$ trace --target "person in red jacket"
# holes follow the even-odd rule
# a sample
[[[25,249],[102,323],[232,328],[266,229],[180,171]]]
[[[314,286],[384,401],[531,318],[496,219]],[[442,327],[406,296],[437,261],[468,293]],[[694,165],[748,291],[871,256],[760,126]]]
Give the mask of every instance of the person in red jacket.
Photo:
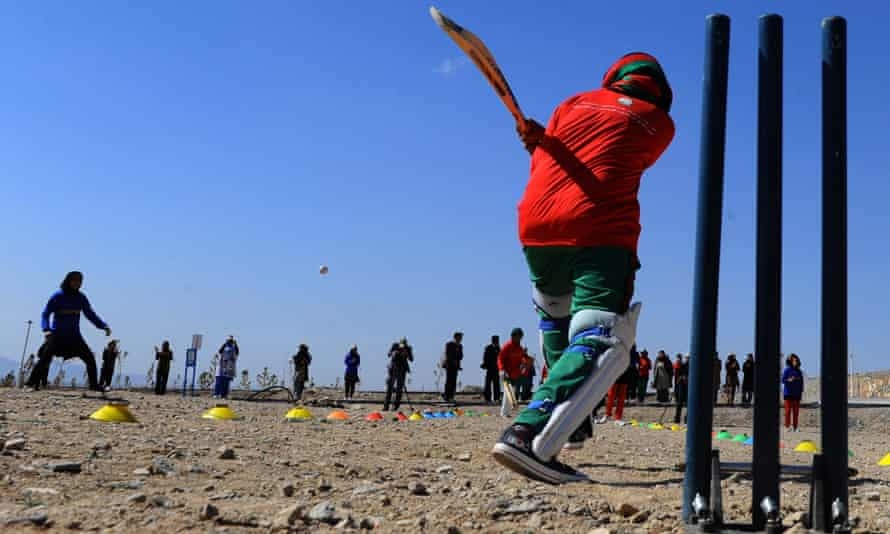
[[[650,54],[635,52],[619,58],[605,73],[600,88],[571,96],[557,107],[545,128],[532,119],[517,127],[520,138],[531,155],[530,176],[518,208],[519,235],[533,286],[533,297],[540,319],[542,350],[549,369],[549,377],[496,443],[491,453],[500,464],[529,478],[555,484],[586,479],[586,475],[556,460],[556,456],[566,443],[583,441],[591,435],[590,414],[612,384],[628,369],[641,304],[631,304],[635,272],[641,267],[636,254],[640,231],[640,208],[637,196],[643,172],[653,166],[672,141],[676,129],[669,113],[674,96],[659,62]]]
[[[648,387],[651,368],[652,364],[646,349],[640,352],[638,364],[638,372],[639,378],[637,382],[637,396],[638,402],[642,403],[645,401],[646,393]]]

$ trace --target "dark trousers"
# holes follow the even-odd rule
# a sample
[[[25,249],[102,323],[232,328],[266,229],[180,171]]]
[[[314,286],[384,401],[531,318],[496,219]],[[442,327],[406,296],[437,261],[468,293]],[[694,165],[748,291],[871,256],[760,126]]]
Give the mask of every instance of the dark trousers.
[[[215,384],[214,395],[220,398],[228,398],[230,387],[231,382],[234,378],[222,376],[217,376]]]
[[[674,419],[674,423],[679,424],[681,423],[682,409],[687,404],[688,390],[688,384],[677,384],[675,387],[675,395],[676,409]]]
[[[158,366],[156,373],[155,389],[155,393],[159,395],[164,395],[166,391],[169,373],[169,366]]]
[[[453,401],[456,390],[457,385],[457,381],[458,369],[446,369],[446,377],[444,395],[444,399],[447,401]]]
[[[387,377],[387,386],[384,403],[384,411],[389,410],[390,405],[393,393],[395,393],[395,401],[393,405],[393,410],[398,410],[401,402],[403,391],[405,387],[405,372],[391,372]]]
[[[38,351],[38,361],[31,373],[27,385],[34,388],[38,388],[47,382],[49,370],[53,357],[62,355],[65,359],[80,358],[86,366],[89,388],[93,390],[99,389],[95,356],[83,338],[78,334],[71,336],[61,336],[52,333],[45,341]]]
[[[742,404],[747,406],[751,404],[753,397],[753,390],[747,389],[743,389],[742,394]]]
[[[345,398],[352,398],[355,393],[355,387],[359,377],[347,375],[344,377],[345,389]]]
[[[110,387],[112,382],[115,364],[115,362],[112,358],[111,360],[103,359],[99,381],[99,386],[105,386]]]
[[[487,402],[495,402],[500,401],[501,394],[500,387],[499,374],[497,370],[493,371],[487,371],[485,376],[484,391],[484,397]]]

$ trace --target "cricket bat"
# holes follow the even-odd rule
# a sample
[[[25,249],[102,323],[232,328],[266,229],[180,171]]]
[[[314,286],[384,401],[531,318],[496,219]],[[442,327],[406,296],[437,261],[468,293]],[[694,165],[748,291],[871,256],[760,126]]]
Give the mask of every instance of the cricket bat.
[[[524,126],[526,119],[505,77],[496,62],[492,54],[483,42],[474,34],[447,17],[440,11],[434,7],[430,7],[430,14],[439,27],[458,45],[473,62],[486,78],[508,110],[513,116],[519,126]]]
[[[508,401],[510,410],[514,409],[518,405],[515,395],[511,382],[507,379],[502,379],[502,386],[504,393],[505,397]]]

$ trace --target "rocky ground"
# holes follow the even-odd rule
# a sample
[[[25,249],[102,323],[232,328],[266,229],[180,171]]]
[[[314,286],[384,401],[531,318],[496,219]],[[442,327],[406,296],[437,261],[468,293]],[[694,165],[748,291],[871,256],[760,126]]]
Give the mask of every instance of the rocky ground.
[[[316,419],[301,423],[285,422],[286,403],[233,401],[229,404],[243,419],[232,421],[203,420],[200,415],[214,403],[211,399],[123,392],[138,423],[111,424],[89,420],[88,415],[105,403],[70,390],[26,392],[3,388],[0,392],[0,528],[18,532],[53,530],[119,531],[308,532],[372,530],[383,532],[683,532],[679,511],[683,474],[675,468],[684,456],[685,433],[606,424],[596,426],[596,437],[583,450],[564,454],[563,460],[588,472],[596,482],[556,487],[527,481],[504,470],[491,459],[489,450],[505,423],[494,406],[480,409],[492,415],[406,422],[363,420],[381,405],[369,399],[347,407],[351,420],[330,422],[323,419],[333,408],[309,405]],[[890,532],[890,469],[876,464],[890,449],[890,409],[862,408],[850,412],[851,466],[860,472],[851,482],[851,511],[859,532]],[[746,523],[752,484],[748,476],[732,475],[723,480],[726,520]],[[798,532],[809,489],[803,479],[783,479],[782,507],[785,524]],[[784,436],[783,464],[809,464],[811,455],[791,451],[803,438],[817,440],[818,411],[803,409],[803,432]],[[717,408],[716,429],[751,433],[751,410]],[[750,461],[752,447],[720,440],[719,447],[724,461]],[[629,406],[625,415],[648,423],[664,416],[663,408]]]

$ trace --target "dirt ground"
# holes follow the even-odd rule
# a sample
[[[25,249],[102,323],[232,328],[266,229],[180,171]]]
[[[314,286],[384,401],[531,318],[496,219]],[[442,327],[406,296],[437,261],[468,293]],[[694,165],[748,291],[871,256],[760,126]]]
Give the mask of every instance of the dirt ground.
[[[114,393],[128,401],[138,423],[102,423],[87,417],[105,403],[68,389],[30,392],[2,388],[0,398],[0,529],[21,532],[52,530],[206,532],[309,532],[373,530],[381,532],[559,532],[604,533],[685,531],[679,515],[683,475],[675,466],[684,460],[685,432],[606,424],[596,426],[596,436],[583,450],[563,453],[560,459],[589,473],[595,482],[558,487],[527,481],[495,464],[488,452],[506,423],[494,406],[460,406],[491,415],[394,422],[389,411],[386,421],[372,422],[363,418],[381,407],[377,399],[360,399],[346,408],[352,419],[328,422],[325,418],[333,409],[317,398],[334,393],[317,392],[308,403],[315,419],[305,422],[286,422],[287,402],[233,400],[229,404],[242,419],[231,421],[201,419],[201,414],[215,403],[207,397],[184,398],[174,392],[162,397],[142,392]],[[890,408],[857,408],[850,411],[851,466],[860,472],[851,481],[851,512],[859,532],[890,532],[890,469],[876,464],[890,449]],[[747,522],[751,496],[751,478],[734,474],[723,480],[724,515],[728,521]],[[782,482],[782,510],[785,524],[797,532],[808,501],[808,488],[804,480],[789,478]],[[802,409],[802,432],[783,436],[782,463],[807,465],[812,456],[791,450],[803,439],[817,440],[818,410]],[[751,433],[751,410],[721,407],[715,412],[716,430]],[[671,422],[672,408],[628,406],[625,419]],[[723,461],[750,461],[752,446],[718,440]]]

